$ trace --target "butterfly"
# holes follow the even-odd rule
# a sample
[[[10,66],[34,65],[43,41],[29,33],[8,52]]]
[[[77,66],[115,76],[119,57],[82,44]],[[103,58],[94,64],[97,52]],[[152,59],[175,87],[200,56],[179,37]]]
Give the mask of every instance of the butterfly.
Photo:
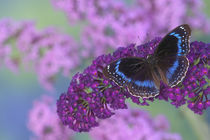
[[[153,55],[146,56],[148,58],[132,57],[128,57],[119,59],[111,63],[104,68],[103,71],[104,76],[115,82],[115,83],[121,87],[127,87],[130,94],[137,97],[146,98],[154,97],[158,95],[160,90],[160,83],[161,81],[171,87],[175,86],[181,82],[185,76],[189,66],[189,62],[186,56],[189,52],[190,48],[190,44],[189,39],[191,34],[191,30],[188,24],[184,24],[177,27],[167,34],[160,42],[154,51]]]

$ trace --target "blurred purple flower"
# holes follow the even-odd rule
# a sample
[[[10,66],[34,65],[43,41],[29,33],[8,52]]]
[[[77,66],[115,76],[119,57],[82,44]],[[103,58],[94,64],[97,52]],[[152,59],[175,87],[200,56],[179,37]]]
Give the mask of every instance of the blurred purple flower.
[[[39,80],[44,87],[50,90],[54,88],[52,85],[57,73],[61,72],[66,76],[68,76],[72,70],[78,67],[82,59],[89,57],[94,57],[105,53],[111,49],[115,49],[121,46],[125,46],[130,43],[134,43],[138,44],[143,42],[156,36],[161,36],[176,26],[185,23],[189,23],[194,28],[209,32],[210,30],[210,25],[202,11],[202,1],[194,0],[188,0],[184,1],[178,0],[174,1],[166,0],[151,1],[135,0],[128,4],[125,0],[118,1],[108,0],[88,0],[90,1],[81,0],[77,1],[73,0],[52,0],[54,5],[59,8],[67,14],[70,22],[75,21],[76,23],[85,21],[85,24],[81,24],[81,32],[80,43],[76,42],[70,37],[59,32],[52,28],[48,28],[41,31],[37,30],[34,23],[30,22],[16,22],[9,20],[0,20],[0,66],[3,62],[10,69],[16,72],[23,62],[24,66],[32,65],[38,75]]]
[[[56,109],[54,105],[53,106],[53,101],[52,97],[46,95],[41,97],[43,98],[39,101],[35,101],[33,107],[30,111],[29,115],[28,128],[33,132],[34,136],[32,139],[41,140],[60,140],[60,139],[64,140],[68,140],[73,139],[73,136],[74,132],[63,126],[56,114]]]
[[[45,29],[42,31],[38,31],[35,27],[34,23],[30,22],[20,22],[20,23],[5,19],[0,21],[0,58],[8,67],[14,71],[17,71],[18,67],[23,63],[26,67],[31,64],[37,72],[41,84],[49,90],[53,88],[52,83],[53,79],[61,70],[65,76],[69,75],[72,69],[74,69],[79,65],[80,61],[80,57],[78,53],[79,49],[78,47],[71,37],[60,33],[52,28]]]
[[[182,105],[188,103],[188,107],[196,113],[202,114],[203,110],[208,109],[210,100],[209,97],[209,89],[207,81],[209,81],[209,61],[210,44],[206,44],[201,42],[195,42],[191,43],[191,50],[187,57],[189,58],[190,62],[190,66],[186,76],[183,83],[173,88],[163,85],[161,85],[160,93],[158,97],[146,99],[141,99],[137,97],[131,96],[125,88],[121,88],[111,81],[104,77],[102,73],[103,68],[111,62],[121,58],[130,56],[145,57],[149,54],[152,54],[154,49],[157,45],[160,42],[161,38],[157,38],[147,43],[139,46],[132,44],[125,48],[121,47],[116,50],[113,54],[103,55],[100,56],[95,59],[90,66],[85,69],[83,73],[78,73],[73,77],[67,92],[62,94],[57,102],[57,110],[58,114],[64,125],[67,125],[71,128],[76,131],[89,131],[93,127],[98,126],[99,119],[105,119],[110,117],[114,114],[113,110],[122,109],[126,109],[127,107],[125,100],[130,97],[132,101],[140,105],[149,105],[147,101],[152,101],[155,99],[165,100],[170,102],[177,107]],[[192,92],[194,96],[191,95]]]
[[[180,135],[179,134],[171,133],[169,131],[169,125],[168,121],[164,116],[160,115],[153,119],[148,113],[139,109],[129,109],[125,110],[117,110],[115,116],[105,120],[100,121],[100,126],[93,129],[90,132],[91,137],[95,140],[144,140],[174,140],[180,140],[182,139]]]
[[[69,20],[70,24],[77,23],[82,21],[86,23],[82,29],[82,35],[81,42],[83,47],[85,48],[82,53],[84,57],[94,56],[98,56],[106,52],[110,49],[115,49],[121,46],[125,46],[131,43],[141,44],[148,40],[157,36],[162,36],[173,28],[179,25],[184,23],[188,23],[194,29],[199,29],[205,32],[210,32],[210,23],[203,12],[203,8],[202,1],[196,0],[184,0],[186,1],[178,0],[175,1],[171,0],[134,0],[129,2],[125,0],[114,1],[112,0],[78,0],[52,0],[55,7],[65,12]]]

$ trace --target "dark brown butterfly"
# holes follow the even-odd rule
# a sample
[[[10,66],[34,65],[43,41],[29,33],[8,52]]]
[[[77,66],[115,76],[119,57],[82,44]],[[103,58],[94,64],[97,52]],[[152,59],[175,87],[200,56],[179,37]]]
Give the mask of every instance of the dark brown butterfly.
[[[154,54],[146,58],[130,57],[122,58],[118,60],[113,62],[105,67],[103,71],[104,75],[108,78],[112,80],[118,85],[122,87],[127,87],[127,88],[131,95],[139,97],[146,98],[153,97],[159,94],[160,84],[160,80],[171,87],[176,85],[183,80],[185,76],[188,69],[189,64],[188,60],[186,56],[189,51],[189,38],[191,34],[191,30],[189,25],[185,24],[179,26],[167,34],[161,41],[154,52]]]

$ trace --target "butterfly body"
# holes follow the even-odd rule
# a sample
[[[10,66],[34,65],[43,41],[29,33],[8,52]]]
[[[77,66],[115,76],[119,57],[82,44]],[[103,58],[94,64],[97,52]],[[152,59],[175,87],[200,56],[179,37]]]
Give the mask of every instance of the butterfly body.
[[[159,94],[160,84],[161,81],[166,84],[172,87],[176,85],[183,80],[186,74],[189,64],[186,54],[189,52],[189,38],[191,30],[189,26],[185,24],[177,27],[165,36],[161,41],[158,46],[155,50],[153,55],[148,55],[147,58],[131,57],[122,58],[115,61],[111,63],[104,68],[103,73],[105,76],[113,81],[118,85],[122,87],[127,87],[127,88],[131,95],[139,97],[146,98],[153,97]]]

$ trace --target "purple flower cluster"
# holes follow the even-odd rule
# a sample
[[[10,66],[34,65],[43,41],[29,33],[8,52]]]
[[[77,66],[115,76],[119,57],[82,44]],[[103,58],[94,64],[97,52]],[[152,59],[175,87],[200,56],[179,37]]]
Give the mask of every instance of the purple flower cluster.
[[[182,139],[180,135],[175,133],[170,133],[170,125],[168,121],[165,116],[159,115],[154,118],[151,117],[149,113],[144,111],[140,109],[129,109],[125,110],[117,110],[115,116],[105,120],[100,121],[100,126],[95,128],[90,131],[90,135],[91,139],[96,140],[129,140],[127,139],[137,140],[145,138],[145,140],[161,140],[165,139],[176,140],[180,140]],[[33,136],[30,138],[33,140],[73,140],[75,132],[62,125],[62,123],[58,117],[56,113],[56,109],[54,103],[53,97],[47,95],[43,95],[40,100],[35,100],[32,108],[29,113],[29,118],[27,126],[31,132],[32,130]],[[90,119],[89,121],[94,121]],[[79,115],[76,117],[80,117]]]
[[[29,115],[28,127],[33,133],[35,137],[33,137],[33,139],[40,140],[61,140],[59,139],[65,140],[69,140],[73,138],[74,132],[63,126],[58,117],[56,114],[56,109],[54,104],[53,106],[53,98],[45,95],[46,96],[42,96],[42,99],[39,101],[35,101],[32,109],[30,110]]]
[[[131,56],[144,57],[149,54],[153,53],[154,49],[157,45],[160,42],[161,38],[157,38],[147,43],[142,45],[136,46],[132,44],[125,48],[121,47],[116,50],[113,54],[103,55],[100,56],[95,59],[90,66],[85,69],[83,73],[78,73],[73,77],[67,92],[62,94],[57,102],[57,112],[60,118],[64,125],[67,125],[71,128],[76,131],[89,131],[91,127],[98,126],[99,119],[105,119],[110,117],[114,114],[113,110],[122,109],[126,109],[127,107],[125,100],[129,98],[135,103],[142,105],[149,105],[147,101],[152,101],[155,99],[163,99],[170,102],[177,107],[187,103],[190,109],[196,113],[201,114],[203,113],[201,112],[209,107],[209,89],[207,81],[209,80],[209,61],[210,44],[206,44],[201,42],[195,42],[191,43],[191,50],[187,57],[189,58],[190,62],[190,66],[184,81],[183,83],[173,88],[163,85],[161,84],[160,95],[154,98],[145,99],[141,99],[137,97],[132,96],[127,90],[118,86],[113,82],[104,77],[102,71],[105,66],[111,62],[116,60],[120,58]]]
[[[70,24],[74,23],[85,22],[84,26],[81,31],[82,36],[81,39],[82,46],[85,48],[82,53],[85,57],[92,56],[98,56],[104,54],[107,50],[111,49],[115,49],[122,45],[124,46],[133,43],[142,44],[146,40],[153,38],[157,36],[162,36],[173,28],[181,24],[185,23],[189,23],[195,29],[200,29],[203,31],[209,32],[210,30],[209,21],[207,21],[206,17],[202,11],[203,8],[201,0],[175,0],[177,1],[169,0],[134,0],[129,2],[125,0],[87,0],[52,0],[54,5],[60,10],[65,12],[68,18],[69,18]]]
[[[67,35],[59,33],[59,32],[52,28],[49,28],[42,31],[38,31],[35,27],[34,23],[30,22],[23,22],[19,23],[6,19],[0,21],[0,57],[1,63],[6,63],[7,67],[16,72],[18,68],[22,64],[27,67],[31,63],[37,73],[37,74],[42,85],[48,89],[52,89],[52,83],[53,79],[58,72],[62,71],[64,75],[68,76],[72,69],[76,68],[80,62],[80,57],[78,54],[79,49],[75,42],[74,42],[72,38]]]
[[[191,44],[190,53],[189,53],[187,57],[188,57],[190,64],[188,71],[184,80],[181,85],[179,85],[174,88],[163,88],[161,93],[159,97],[157,98],[161,99],[165,99],[168,100],[168,97],[172,102],[170,103],[174,105],[178,107],[186,103],[187,103],[189,108],[195,112],[201,115],[203,112],[203,110],[207,109],[210,105],[210,101],[209,94],[210,96],[209,79],[210,79],[209,68],[210,62],[209,64],[210,54],[210,44],[206,44],[202,42],[198,42],[196,41],[192,43]]]
[[[100,126],[95,128],[91,131],[90,132],[91,137],[96,140],[144,140],[180,140],[182,139],[180,135],[178,134],[171,133],[169,132],[169,128],[170,126],[168,121],[164,116],[160,115],[154,118],[151,118],[150,114],[146,112],[139,109],[129,109],[125,110],[117,110],[115,116],[105,120],[100,121]]]

